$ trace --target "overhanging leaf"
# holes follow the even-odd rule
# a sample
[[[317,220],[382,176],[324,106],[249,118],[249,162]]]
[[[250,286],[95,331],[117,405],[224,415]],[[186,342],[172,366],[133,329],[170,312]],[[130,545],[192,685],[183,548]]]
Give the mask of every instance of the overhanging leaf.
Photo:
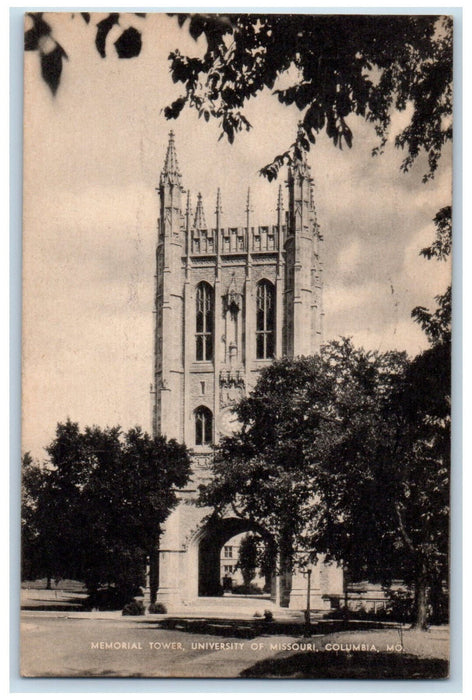
[[[56,92],[59,85],[62,71],[62,60],[67,56],[60,45],[56,44],[55,48],[48,53],[40,52],[41,70],[42,76],[54,95]]]
[[[108,34],[114,25],[118,23],[119,19],[119,13],[110,13],[108,17],[100,21],[97,25],[97,32],[95,42],[97,50],[104,59],[106,55],[105,47]]]
[[[119,58],[132,58],[139,55],[142,47],[141,33],[133,27],[130,27],[125,30],[115,42],[114,45]]]
[[[25,51],[37,50],[39,46],[39,41],[41,37],[50,35],[51,28],[42,18],[42,13],[28,13],[27,16],[31,18],[33,22],[33,27],[26,31],[24,35],[24,47]]]

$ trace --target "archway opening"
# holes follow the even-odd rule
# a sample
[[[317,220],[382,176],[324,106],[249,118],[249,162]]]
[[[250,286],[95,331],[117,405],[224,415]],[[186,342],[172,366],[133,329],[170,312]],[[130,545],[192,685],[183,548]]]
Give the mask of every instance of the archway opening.
[[[276,554],[273,538],[265,531],[254,523],[236,518],[214,519],[207,523],[202,531],[198,546],[198,596],[220,596],[224,594],[247,595],[257,595],[268,597],[275,597],[275,564]],[[251,546],[258,549],[257,562],[252,566]]]

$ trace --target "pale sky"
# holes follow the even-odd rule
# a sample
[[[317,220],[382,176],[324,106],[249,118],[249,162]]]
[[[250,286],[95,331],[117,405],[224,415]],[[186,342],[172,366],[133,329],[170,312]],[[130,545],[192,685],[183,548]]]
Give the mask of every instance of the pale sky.
[[[143,49],[138,59],[118,60],[112,46],[121,29],[109,33],[106,59],[101,59],[94,46],[94,16],[88,27],[78,15],[47,16],[69,57],[55,98],[40,77],[37,53],[25,53],[25,109],[23,407],[23,449],[42,459],[42,448],[53,439],[56,423],[69,417],[82,425],[120,425],[125,429],[138,424],[150,431],[150,383],[152,379],[154,266],[158,210],[157,185],[165,154],[169,129],[173,128],[184,187],[203,195],[207,225],[213,225],[216,189],[221,188],[224,225],[244,225],[247,188],[251,187],[255,224],[273,224],[279,182],[268,184],[257,171],[292,142],[300,112],[280,105],[270,93],[250,102],[246,114],[254,129],[238,136],[232,146],[218,137],[217,125],[199,120],[194,112],[184,111],[178,121],[166,122],[162,111],[180,92],[170,79],[167,55],[178,46],[184,53],[202,50],[174,20],[160,14],[129,20],[143,32]],[[405,349],[412,356],[428,346],[424,335],[410,315],[414,305],[433,306],[433,295],[443,292],[451,275],[447,264],[424,260],[418,252],[434,238],[433,218],[438,209],[451,203],[451,150],[446,148],[435,180],[423,185],[424,163],[418,163],[407,176],[398,169],[403,156],[389,144],[383,157],[371,158],[371,148],[377,144],[373,127],[353,118],[354,148],[340,151],[321,136],[308,156],[315,182],[315,202],[324,239],[325,341],[343,335],[371,350]],[[395,115],[393,135],[406,118],[401,114]]]

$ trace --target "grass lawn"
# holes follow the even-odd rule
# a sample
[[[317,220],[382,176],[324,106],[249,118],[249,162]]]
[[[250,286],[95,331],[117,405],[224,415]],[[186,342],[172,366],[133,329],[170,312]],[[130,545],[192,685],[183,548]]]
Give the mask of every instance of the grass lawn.
[[[304,626],[303,615],[274,617],[272,623],[246,614],[234,617],[215,607],[211,614],[126,618],[117,613],[80,613],[87,595],[77,582],[62,582],[51,590],[40,590],[45,582],[27,582],[22,588],[22,669],[25,676],[92,677],[157,677],[353,679],[439,679],[448,677],[449,631],[447,626],[432,628],[425,632],[392,626],[379,628],[379,623],[351,622],[347,628],[344,621],[318,620],[313,623],[313,636],[307,640],[302,637]],[[127,642],[128,649],[100,650],[91,644],[101,640]],[[178,652],[163,645],[173,642],[180,644]],[[213,645],[230,642],[227,650]]]
[[[317,651],[283,651],[275,656],[258,662],[243,671],[240,677],[249,678],[362,679],[439,679],[448,677],[448,651],[449,645],[448,628],[444,627],[423,632],[416,630],[405,630],[400,634],[399,630],[379,630],[356,632],[343,632],[312,639]]]

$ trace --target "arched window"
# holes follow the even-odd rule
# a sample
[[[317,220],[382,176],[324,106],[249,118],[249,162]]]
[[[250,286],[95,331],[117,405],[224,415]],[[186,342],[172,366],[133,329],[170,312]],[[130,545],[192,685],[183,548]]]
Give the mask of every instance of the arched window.
[[[214,311],[213,304],[213,289],[207,282],[202,282],[197,285],[196,302],[196,361],[211,361],[213,358],[213,320]]]
[[[256,316],[256,355],[257,359],[265,359],[274,357],[275,344],[274,340],[275,320],[275,298],[274,287],[268,280],[261,280],[257,286],[257,294],[256,301],[257,305]]]
[[[212,443],[213,429],[213,416],[211,410],[205,406],[200,406],[195,411],[195,445],[208,445]]]

